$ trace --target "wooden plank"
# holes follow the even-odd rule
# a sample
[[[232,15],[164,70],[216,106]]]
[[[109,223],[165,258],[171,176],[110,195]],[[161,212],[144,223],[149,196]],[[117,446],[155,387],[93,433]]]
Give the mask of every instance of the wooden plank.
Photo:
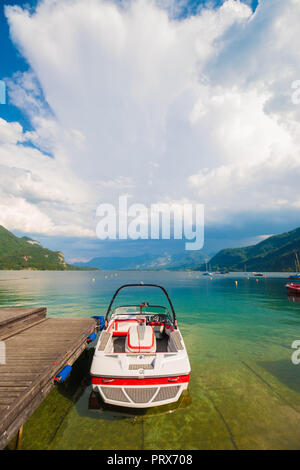
[[[43,307],[33,308],[22,308],[16,307],[14,308],[0,308],[0,326],[3,326],[11,322],[24,317],[30,315],[34,313],[43,312],[47,309]]]
[[[27,389],[27,386],[25,385],[19,385],[4,386],[0,385],[0,394],[6,393],[7,395],[7,392],[13,393],[18,392],[16,393],[20,393],[20,391],[23,391]]]
[[[46,318],[44,321],[12,336],[6,340],[7,364],[0,366],[0,448],[4,448],[19,428],[34,411],[55,384],[53,378],[66,363],[73,364],[87,346],[86,337],[96,329],[96,322],[90,318]]]
[[[46,308],[35,308],[31,309],[25,308],[0,308],[0,340],[4,340],[10,336],[26,329],[27,328],[40,321],[43,321],[46,317]]]
[[[7,323],[20,317],[25,316],[34,312],[44,309],[40,307],[36,308],[19,308],[21,307],[5,308],[1,307],[0,310],[0,325],[6,324]]]

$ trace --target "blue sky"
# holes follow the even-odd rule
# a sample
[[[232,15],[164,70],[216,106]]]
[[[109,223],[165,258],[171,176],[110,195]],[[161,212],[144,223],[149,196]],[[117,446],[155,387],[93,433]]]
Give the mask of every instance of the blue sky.
[[[0,25],[1,23],[0,32],[1,55],[0,68],[0,76],[2,80],[6,81],[7,78],[11,77],[15,72],[20,71],[22,72],[28,69],[28,64],[14,46],[10,38],[8,24],[4,12],[5,5],[15,5],[16,1],[6,1],[1,5],[0,12]],[[29,128],[31,127],[27,117],[16,107],[10,104],[6,106],[2,106],[0,110],[0,116],[9,121],[13,121],[15,120],[21,122],[24,127]],[[21,4],[30,3],[28,2],[18,2]],[[35,0],[32,4],[36,4]]]
[[[296,1],[265,0],[240,3],[234,0],[212,2],[160,0],[151,3],[138,0],[124,2],[121,9],[112,1],[91,0],[91,2],[9,1],[3,5],[18,8],[0,9],[0,34],[1,48],[0,77],[7,83],[8,103],[0,106],[0,223],[18,234],[32,235],[50,248],[63,250],[69,259],[86,259],[116,252],[116,244],[99,242],[95,237],[96,209],[101,202],[116,203],[118,195],[127,194],[132,202],[151,203],[201,203],[205,205],[206,252],[257,241],[266,235],[289,230],[299,226],[300,202],[297,191],[300,172],[298,123],[300,108],[291,103],[291,83],[300,79],[298,43],[300,39],[296,19],[300,9]],[[121,244],[123,251],[132,254],[146,250],[147,242],[138,244]],[[167,250],[163,242],[160,249]]]

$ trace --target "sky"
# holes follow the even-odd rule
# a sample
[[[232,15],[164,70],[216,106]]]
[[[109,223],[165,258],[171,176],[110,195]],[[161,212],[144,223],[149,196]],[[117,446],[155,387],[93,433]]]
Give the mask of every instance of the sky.
[[[123,252],[137,255],[139,250],[147,250],[147,243],[134,244],[103,242],[96,239],[97,208],[102,202],[117,205],[119,195],[127,195],[130,202],[146,204],[182,203],[205,204],[205,252],[214,252],[222,248],[258,242],[268,235],[299,227],[300,203],[299,183],[300,171],[300,105],[293,100],[293,83],[300,79],[299,26],[300,2],[296,0],[225,1],[145,0],[58,0],[5,1],[0,13],[0,77],[7,85],[7,104],[0,106],[0,224],[17,234],[34,236],[49,248],[62,250],[70,261]]]

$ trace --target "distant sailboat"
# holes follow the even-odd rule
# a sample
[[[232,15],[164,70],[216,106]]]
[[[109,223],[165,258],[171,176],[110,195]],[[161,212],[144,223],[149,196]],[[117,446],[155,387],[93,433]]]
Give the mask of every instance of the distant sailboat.
[[[300,269],[300,265],[298,255],[296,251],[295,252],[295,258],[296,272],[299,273]],[[288,277],[288,279],[295,280],[300,280],[300,274],[294,274],[296,275],[292,275]]]
[[[208,270],[208,266],[206,262],[206,272],[203,273],[203,276],[212,276],[213,274],[209,271]],[[209,266],[210,268],[210,265]]]

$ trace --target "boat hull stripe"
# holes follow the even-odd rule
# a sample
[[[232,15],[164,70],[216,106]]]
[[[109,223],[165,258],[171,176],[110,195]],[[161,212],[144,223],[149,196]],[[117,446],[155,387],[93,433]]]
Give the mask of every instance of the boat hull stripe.
[[[101,377],[92,377],[92,385],[128,386],[135,385],[140,386],[147,385],[160,385],[164,384],[165,385],[185,383],[189,382],[190,374],[186,375],[169,377],[143,378],[139,379],[123,378]]]

